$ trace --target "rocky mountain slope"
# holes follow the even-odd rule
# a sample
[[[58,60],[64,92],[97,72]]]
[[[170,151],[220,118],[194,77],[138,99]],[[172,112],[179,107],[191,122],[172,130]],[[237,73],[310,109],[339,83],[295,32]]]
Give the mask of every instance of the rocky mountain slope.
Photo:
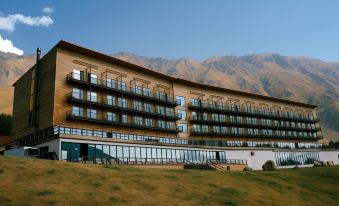
[[[145,57],[127,53],[119,53],[112,55],[118,58],[147,67],[156,71],[169,75],[183,78],[201,83],[207,84],[266,95],[293,100],[306,102],[318,105],[318,112],[326,139],[339,139],[339,63],[332,63],[326,62],[316,59],[288,57],[276,54],[257,54],[242,56],[234,56],[214,57],[201,61],[197,61],[185,58],[177,59],[155,58]],[[11,86],[16,80],[21,75],[35,63],[35,56],[18,56],[11,54],[0,53],[0,112],[11,113],[12,111],[13,90]]]

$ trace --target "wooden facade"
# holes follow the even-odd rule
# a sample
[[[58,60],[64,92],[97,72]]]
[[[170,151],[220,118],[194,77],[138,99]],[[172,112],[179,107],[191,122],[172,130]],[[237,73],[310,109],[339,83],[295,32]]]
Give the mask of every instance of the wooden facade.
[[[208,104],[213,103],[222,103],[226,105],[235,104],[242,108],[249,105],[256,108],[267,108],[269,112],[274,111],[289,111],[306,114],[311,113],[314,119],[313,123],[319,131],[320,126],[316,116],[316,106],[308,104],[227,89],[194,83],[183,79],[175,78],[99,53],[61,40],[56,46],[41,59],[41,96],[39,104],[39,130],[56,125],[86,129],[110,131],[135,134],[187,139],[191,138],[251,141],[260,141],[315,142],[320,138],[302,139],[281,139],[265,137],[254,137],[248,136],[236,137],[225,135],[196,135],[192,133],[192,127],[194,123],[191,119],[193,112],[207,112],[210,119],[214,111],[208,111],[202,107],[201,109],[192,109],[192,99]],[[175,130],[181,124],[187,124],[187,132],[170,131],[144,128],[131,125],[109,124],[98,121],[89,121],[73,118],[67,118],[67,112],[72,110],[74,105],[86,109],[95,109],[96,115],[104,117],[108,112],[115,112],[119,118],[120,113],[126,114],[131,117],[127,122],[133,121],[134,115],[152,119],[156,121],[173,122]],[[29,123],[32,74],[35,67],[33,67],[14,84],[15,90],[13,109],[13,134],[16,139],[34,132]],[[147,114],[126,109],[115,109],[104,103],[107,95],[126,98],[128,103],[128,107],[133,107],[133,102],[138,101],[151,104],[155,107],[161,105],[169,109],[174,109],[174,119],[151,113]],[[128,89],[137,86],[141,88],[147,88],[154,94],[158,92],[167,94],[167,97],[172,98],[173,102],[160,101],[139,95],[134,95],[127,92],[116,92],[101,84],[107,84],[107,78],[113,79],[117,82],[125,82]],[[83,95],[87,96],[88,91],[94,92],[102,104],[74,100],[70,101],[70,96],[74,88],[85,91]],[[82,72],[85,79],[93,74],[100,83],[92,84],[90,82],[72,81],[72,73],[75,69]],[[185,104],[181,106],[176,104],[176,96],[181,96],[185,98]],[[186,119],[175,118],[179,110],[186,112]],[[226,113],[226,121],[230,121],[230,114]],[[268,117],[272,121],[281,119]],[[320,133],[314,130],[318,137]],[[258,115],[252,117],[259,119]],[[209,124],[211,128],[214,123]],[[304,121],[307,125],[310,122]],[[251,128],[249,125],[244,128]],[[238,116],[235,112],[234,116]],[[200,124],[208,124],[203,122]]]

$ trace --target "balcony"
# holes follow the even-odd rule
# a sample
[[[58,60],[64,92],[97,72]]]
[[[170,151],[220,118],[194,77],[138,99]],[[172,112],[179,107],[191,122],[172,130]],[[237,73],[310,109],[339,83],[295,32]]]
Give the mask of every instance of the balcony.
[[[273,114],[272,112],[260,112],[260,111],[256,109],[252,109],[251,111],[247,111],[242,107],[240,106],[236,108],[232,109],[231,109],[226,105],[214,105],[209,103],[201,102],[192,102],[188,103],[188,105],[189,110],[204,111],[226,114],[230,114],[249,117],[262,117],[270,119],[283,120],[295,121],[299,122],[312,123],[320,122],[317,118],[310,119],[305,117],[304,118],[294,117],[286,115]]]
[[[305,126],[307,127],[304,128],[295,126],[295,127],[284,125],[276,125],[272,123],[273,124],[264,124],[257,121],[257,123],[249,123],[245,121],[241,122],[226,120],[215,119],[209,118],[204,118],[196,116],[190,116],[190,122],[193,123],[198,123],[211,125],[234,126],[250,128],[267,129],[273,129],[288,130],[299,131],[314,132],[321,131],[321,128],[317,126],[318,127],[313,128]]]
[[[113,100],[110,102],[103,98],[102,96],[91,99],[90,99],[83,95],[78,93],[73,92],[68,94],[67,95],[67,101],[71,102],[72,103],[79,103],[84,105],[103,109],[116,110],[123,112],[141,115],[148,116],[158,117],[163,118],[174,120],[178,120],[182,118],[181,114],[176,112],[172,113],[172,114],[164,112],[162,113],[158,111],[157,112],[153,105],[151,109],[147,110],[146,111],[144,107],[134,108],[132,104],[129,102],[130,104],[120,101],[113,102]]]
[[[177,133],[179,132],[177,128],[173,127],[169,128],[164,125],[164,127],[156,126],[155,124],[156,120],[150,125],[146,125],[143,121],[140,125],[134,122],[129,119],[126,121],[121,121],[123,120],[117,117],[108,117],[103,114],[104,113],[98,112],[90,114],[89,113],[85,114],[82,112],[71,110],[70,110],[66,112],[66,119],[79,120],[89,122],[99,123],[104,124],[108,124],[118,126],[128,127],[132,128],[145,129],[160,131],[165,132]]]
[[[173,94],[166,93],[162,94],[150,91],[137,90],[133,87],[130,87],[126,85],[118,84],[110,84],[105,80],[100,79],[96,78],[85,78],[85,77],[78,74],[74,74],[73,72],[69,73],[66,77],[67,82],[73,84],[79,85],[83,87],[89,88],[93,88],[107,92],[108,91],[113,93],[122,94],[126,96],[135,97],[141,98],[141,99],[164,103],[166,104],[174,107],[180,104],[180,101],[174,100]]]
[[[264,134],[260,132],[258,134],[250,133],[245,132],[241,134],[239,133],[236,134],[229,131],[216,131],[210,130],[206,131],[201,130],[197,130],[192,127],[191,129],[191,133],[192,135],[205,136],[215,136],[234,137],[253,138],[258,138],[277,139],[287,139],[292,140],[290,139],[303,140],[318,140],[323,138],[323,136],[321,135],[317,135],[316,137],[308,135],[306,137],[302,135],[272,135]]]

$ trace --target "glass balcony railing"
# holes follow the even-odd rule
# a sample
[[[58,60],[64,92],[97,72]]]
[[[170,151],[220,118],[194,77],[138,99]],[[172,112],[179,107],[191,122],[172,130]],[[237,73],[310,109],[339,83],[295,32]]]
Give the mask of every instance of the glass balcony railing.
[[[176,120],[181,119],[181,114],[177,112],[167,112],[163,110],[157,110],[155,106],[149,107],[144,107],[139,105],[135,105],[130,101],[122,101],[104,98],[103,96],[86,96],[81,93],[72,92],[68,94],[67,95],[67,100],[72,102],[76,102],[99,107],[103,109],[115,109],[122,110],[135,113],[160,117]]]
[[[161,102],[169,104],[173,106],[174,106],[178,105],[179,101],[178,103],[174,98],[172,93],[168,93],[155,91],[151,91],[151,90],[147,88],[143,88],[139,89],[135,87],[130,87],[125,84],[126,83],[113,82],[97,78],[89,77],[86,78],[85,75],[82,75],[71,72],[66,77],[68,82],[72,82],[79,83],[85,85],[90,85],[98,89],[104,89],[112,92],[116,92],[123,93],[127,95],[137,96],[143,98]]]
[[[93,122],[109,124],[120,126],[124,126],[134,128],[138,128],[154,130],[177,133],[179,129],[175,127],[175,124],[168,124],[161,121],[151,120],[153,121],[149,122],[142,120],[137,120],[132,117],[133,116],[129,116],[126,118],[121,118],[118,116],[110,116],[103,112],[91,112],[75,110],[70,110],[66,112],[66,118],[70,119],[79,120],[89,121]]]
[[[213,104],[205,102],[200,102],[196,101],[198,102],[192,102],[188,103],[188,105],[189,109],[194,110],[201,110],[221,113],[234,114],[244,116],[251,116],[264,117],[272,119],[283,120],[289,120],[314,123],[319,121],[318,119],[311,116],[309,117],[292,115],[274,112],[260,110],[252,108],[253,109],[249,109],[241,106],[233,107],[229,105],[221,104]]]

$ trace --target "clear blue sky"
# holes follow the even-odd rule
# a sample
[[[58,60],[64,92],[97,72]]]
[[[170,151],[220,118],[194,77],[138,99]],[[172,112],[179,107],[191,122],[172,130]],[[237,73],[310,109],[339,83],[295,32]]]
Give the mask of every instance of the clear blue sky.
[[[29,1],[1,0],[0,12],[2,16],[19,13],[26,16],[43,16],[42,9],[47,6],[54,7],[55,11],[49,15],[55,22],[48,27],[16,24],[15,30],[11,32],[0,30],[0,35],[4,38],[11,40],[15,47],[24,50],[25,54],[33,53],[36,47],[40,46],[44,52],[48,50],[61,39],[73,42],[105,53],[128,52],[146,56],[173,58],[187,57],[193,59],[202,60],[212,56],[235,55],[244,55],[254,53],[279,53],[284,55],[313,57],[329,61],[339,61],[339,0],[321,0],[317,1],[307,0],[224,0],[216,1],[210,0],[202,1],[194,0],[188,1],[180,0],[176,1],[172,0],[165,1],[155,0],[83,1],[51,1],[47,0],[39,1]]]

